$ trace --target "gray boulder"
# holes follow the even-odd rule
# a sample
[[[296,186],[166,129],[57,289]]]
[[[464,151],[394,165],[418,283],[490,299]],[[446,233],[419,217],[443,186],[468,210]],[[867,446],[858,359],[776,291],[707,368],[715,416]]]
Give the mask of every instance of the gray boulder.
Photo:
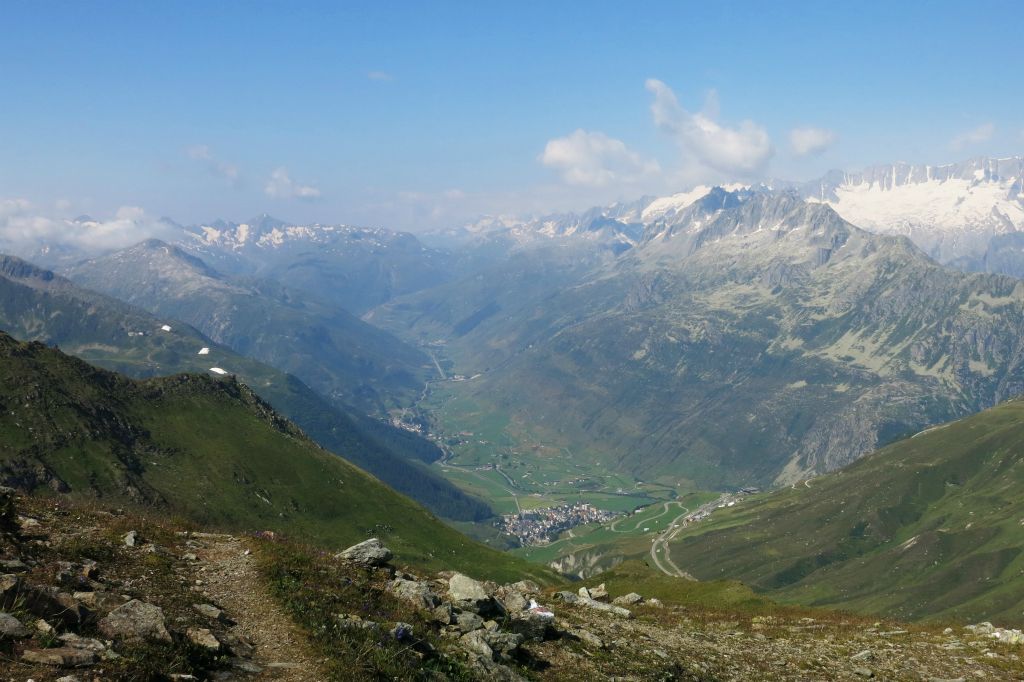
[[[187,628],[186,635],[190,642],[209,651],[217,652],[221,647],[221,643],[208,628]]]
[[[513,656],[525,639],[523,634],[498,631],[489,631],[484,634],[484,638],[487,643],[499,660],[508,660]]]
[[[335,555],[335,558],[362,565],[375,567],[383,565],[392,559],[393,554],[378,538],[372,538],[350,547]]]
[[[488,643],[485,637],[485,632],[481,629],[464,634],[459,640],[462,647],[468,651],[478,655],[487,660],[493,660],[494,656],[493,650]]]
[[[455,573],[448,581],[449,591],[449,597],[452,602],[459,603],[483,603],[489,599],[489,595],[481,582],[459,573]]]
[[[530,613],[524,613],[511,618],[508,625],[508,629],[512,632],[520,634],[527,640],[540,642],[551,637],[554,631],[551,618],[546,618]]]
[[[99,631],[110,639],[129,640],[150,640],[170,642],[171,637],[166,628],[162,609],[152,604],[134,599],[115,609],[98,623]]]
[[[31,631],[15,617],[10,614],[0,612],[0,639],[19,639],[31,636]]]
[[[430,588],[429,583],[397,578],[389,585],[389,590],[397,597],[412,604],[418,608],[430,610],[440,603],[440,599]]]
[[[464,633],[468,633],[480,629],[484,627],[484,620],[478,615],[469,611],[464,611],[457,614],[456,618],[459,629]]]

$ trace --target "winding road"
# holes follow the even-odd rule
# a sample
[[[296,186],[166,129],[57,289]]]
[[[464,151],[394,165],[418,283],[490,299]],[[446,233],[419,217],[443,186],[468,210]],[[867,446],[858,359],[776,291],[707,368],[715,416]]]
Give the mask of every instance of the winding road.
[[[652,543],[650,553],[652,561],[658,569],[670,576],[692,580],[696,580],[693,576],[676,566],[671,558],[669,543],[684,528],[678,523],[691,511],[683,506],[683,513],[676,517],[657,537]]]

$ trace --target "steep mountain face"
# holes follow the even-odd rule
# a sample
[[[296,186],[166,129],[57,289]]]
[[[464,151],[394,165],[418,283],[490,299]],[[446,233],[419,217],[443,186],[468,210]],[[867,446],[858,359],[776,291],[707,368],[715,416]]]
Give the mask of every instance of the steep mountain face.
[[[530,429],[533,442],[555,443],[640,478],[675,483],[684,478],[705,486],[787,483],[812,473],[835,469],[903,433],[981,409],[1024,390],[1020,331],[1024,315],[1024,284],[1004,276],[968,275],[939,266],[903,238],[869,234],[843,220],[828,205],[804,202],[794,194],[755,190],[715,191],[647,226],[641,245],[614,261],[603,263],[557,291],[515,293],[515,272],[478,284],[466,279],[459,289],[479,307],[494,301],[503,311],[458,334],[451,316],[431,314],[445,306],[423,293],[413,305],[395,301],[380,320],[397,329],[401,322],[446,339],[458,373],[479,376],[452,389]],[[517,303],[507,310],[492,290]]]
[[[908,618],[939,617],[965,619],[977,617],[1015,624],[1024,622],[1022,530],[1018,501],[1024,492],[1024,402],[1017,399],[957,422],[935,428],[891,445],[838,472],[713,512],[711,518],[694,525],[671,545],[672,559],[700,579],[735,577],[773,596],[806,604],[826,605]]]
[[[412,564],[455,566],[497,576],[521,565],[517,560],[469,541],[415,504],[343,460],[320,448],[244,385],[234,380],[187,374],[138,382],[91,366],[38,343],[24,344],[0,333],[0,480],[28,491],[41,489],[88,498],[102,498],[111,504],[128,503],[155,507],[204,523],[248,530],[270,529],[335,547],[356,543],[375,532],[387,533],[389,544],[405,547]]]
[[[448,253],[425,247],[414,235],[376,228],[363,228],[340,225],[293,225],[263,215],[244,223],[215,222],[210,225],[186,227],[176,244],[221,271],[233,275],[246,275],[286,282],[289,287],[311,293],[357,314],[397,296],[440,284],[448,279]]]
[[[844,219],[873,232],[906,236],[939,262],[963,261],[965,265],[978,269],[980,257],[987,252],[994,237],[1024,230],[1024,156],[1000,159],[980,158],[960,163],[940,166],[895,164],[870,168],[860,173],[832,172],[820,180],[801,186],[804,197],[830,204]],[[1011,274],[1009,270],[991,270]],[[1015,259],[1015,269],[1022,265]]]
[[[343,403],[359,406],[367,411],[379,411],[396,403],[406,403],[420,394],[430,361],[425,355],[392,336],[361,321],[342,309],[317,299],[313,295],[288,289],[273,282],[228,278],[177,247],[152,239],[133,247],[75,265],[65,273],[78,284],[141,307],[154,314],[183,321],[195,327],[216,342],[295,375],[323,395]]]
[[[51,272],[12,257],[0,256],[0,327],[21,339],[45,341],[92,363],[136,377],[152,377],[180,372],[213,373],[212,368],[237,376],[323,445],[448,518],[467,521],[484,519],[492,515],[487,505],[465,494],[418,462],[431,462],[442,456],[438,448],[428,441],[323,398],[298,379],[218,345],[185,324],[153,316],[140,309],[77,286]]]

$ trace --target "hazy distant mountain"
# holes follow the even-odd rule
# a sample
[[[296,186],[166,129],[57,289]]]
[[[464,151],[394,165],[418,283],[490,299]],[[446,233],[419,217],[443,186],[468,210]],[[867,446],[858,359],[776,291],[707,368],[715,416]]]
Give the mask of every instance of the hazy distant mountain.
[[[156,314],[185,321],[218,343],[293,374],[324,395],[369,410],[378,410],[397,402],[406,403],[418,396],[428,373],[429,359],[420,351],[409,346],[388,333],[368,325],[346,311],[309,294],[270,281],[226,277],[181,249],[156,240],[149,240],[136,246],[75,265],[66,272],[78,284],[136,305]]]
[[[684,201],[647,224],[638,245],[617,259],[589,263],[577,270],[546,275],[543,267],[508,265],[489,274],[394,301],[374,313],[374,321],[422,338],[446,339],[458,372],[482,375],[461,385],[482,408],[509,415],[514,423],[528,425],[537,442],[562,444],[597,461],[642,478],[691,479],[702,485],[786,482],[813,472],[834,469],[904,432],[978,410],[1024,391],[1024,283],[1005,277],[966,274],[940,266],[904,238],[871,234],[845,221],[829,206],[788,193],[754,189],[711,189],[691,204]]]
[[[307,291],[357,314],[394,297],[440,284],[448,279],[449,256],[445,252],[427,247],[412,234],[377,228],[365,228],[342,225],[292,225],[263,214],[245,223],[227,223],[222,221],[184,228],[176,244],[223,272],[232,275],[247,275],[277,280],[294,289]]]

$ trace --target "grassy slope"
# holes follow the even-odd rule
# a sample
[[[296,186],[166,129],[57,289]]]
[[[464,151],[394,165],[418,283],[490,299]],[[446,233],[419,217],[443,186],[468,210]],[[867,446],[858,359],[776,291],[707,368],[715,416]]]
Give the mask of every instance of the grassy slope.
[[[812,605],[835,606],[908,618],[940,617],[1022,624],[1024,607],[1024,519],[1019,504],[1024,492],[1024,400],[1013,400],[978,414],[891,445],[839,472],[744,502],[732,509],[717,511],[711,519],[693,527],[672,545],[672,556],[678,565],[701,578],[735,577],[776,598]]]
[[[474,543],[437,520],[429,512],[314,444],[244,386],[233,381],[187,375],[136,382],[96,368],[38,344],[22,344],[3,334],[0,339],[0,471],[6,481],[47,491],[47,482],[62,479],[77,497],[102,497],[109,502],[153,505],[198,521],[234,529],[280,531],[331,548],[341,548],[375,534],[385,540],[404,562],[436,568],[456,568],[478,576],[504,580],[533,576],[550,583],[551,573]]]
[[[170,320],[171,332],[159,329],[167,321],[114,299],[74,286],[70,282],[15,258],[0,256],[0,328],[23,340],[43,340],[93,364],[136,377],[149,377],[182,372],[206,373],[210,367],[220,367],[236,375],[323,445],[446,517],[457,520],[479,520],[492,514],[486,504],[466,495],[432,471],[409,460],[432,460],[441,454],[423,451],[437,448],[425,440],[355,414],[345,412],[316,393],[299,380],[214,343],[189,326]],[[208,355],[197,355],[202,346],[210,348]]]

